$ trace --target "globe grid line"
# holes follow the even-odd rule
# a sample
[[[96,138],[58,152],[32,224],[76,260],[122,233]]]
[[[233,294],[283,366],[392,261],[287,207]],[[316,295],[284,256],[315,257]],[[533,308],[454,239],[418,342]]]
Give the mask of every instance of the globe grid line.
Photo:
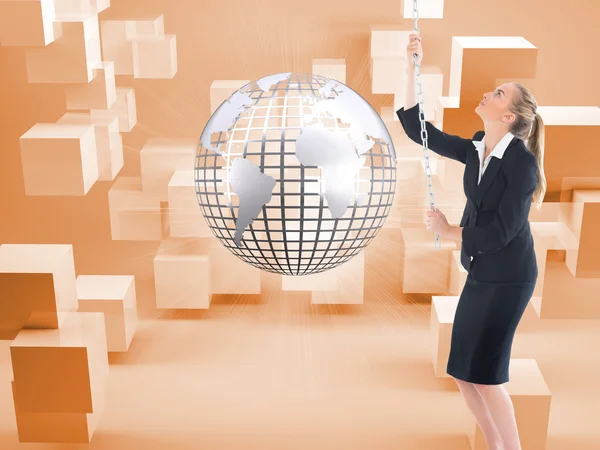
[[[319,192],[319,201],[317,227],[315,237],[315,241],[309,261],[307,265],[307,268],[303,274],[306,272],[311,265],[311,263],[315,258],[316,251],[318,247],[319,237],[321,230],[321,225],[323,220],[324,202],[324,196]],[[315,268],[311,273],[319,273],[318,269],[322,266],[323,260],[327,252],[327,248],[323,253]],[[300,127],[304,128],[304,123],[303,104],[300,100]],[[321,84],[321,77],[309,75],[312,79],[316,79],[320,86],[322,88],[324,84]],[[299,93],[299,98],[302,99],[302,89],[301,82],[298,83]],[[314,97],[315,93],[312,81],[309,85]],[[320,116],[317,116],[317,120],[321,125],[322,123]],[[302,260],[302,254],[300,251],[299,267]],[[301,185],[303,191],[304,186],[304,180],[302,178]],[[304,173],[304,169],[301,167],[301,178]],[[303,220],[301,219],[300,225],[303,230]],[[304,210],[302,207],[301,212],[302,217],[303,216]],[[305,198],[301,197],[301,206],[304,199]],[[337,129],[337,121],[334,122]],[[319,169],[322,175],[322,169]],[[302,232],[300,238],[302,241]],[[320,192],[320,183],[319,184],[319,190]],[[332,236],[335,234],[333,231]],[[288,84],[288,90],[289,88],[289,82]]]
[[[289,88],[289,81],[286,86],[283,108],[283,113],[281,119],[282,125],[281,125],[279,145],[280,149],[279,154],[280,162],[279,166],[280,174],[279,189],[280,187],[280,208],[282,235],[286,261],[291,272],[291,266],[288,247],[285,212],[285,186],[286,184],[284,180],[285,170],[284,159],[285,161],[285,140],[287,107]],[[271,102],[277,91],[277,83],[271,93]],[[263,216],[263,222],[268,222],[265,216]],[[299,251],[298,255],[300,264],[301,253]],[[266,146],[266,141],[261,144]],[[265,121],[271,120],[270,118]]]
[[[197,195],[204,217],[213,233],[227,249],[246,262],[265,271],[288,275],[316,274],[338,266],[360,253],[377,235],[387,216],[393,203],[396,169],[393,154],[393,143],[380,134],[365,135],[375,141],[368,151],[360,153],[357,147],[353,148],[355,155],[368,161],[371,167],[360,166],[355,180],[350,181],[356,185],[354,199],[347,207],[353,209],[349,217],[332,218],[331,203],[328,208],[324,205],[325,195],[322,189],[317,192],[307,192],[304,183],[328,182],[323,175],[324,168],[317,165],[285,165],[288,156],[298,159],[295,151],[286,152],[286,145],[294,145],[304,126],[304,106],[302,92],[312,91],[312,106],[331,97],[331,91],[340,96],[337,89],[345,87],[354,92],[342,83],[312,74],[293,74],[296,78],[279,79],[264,90],[257,85],[255,90],[250,82],[239,89],[255,103],[238,113],[229,129],[215,131],[210,137],[210,148],[203,147],[201,140],[196,157],[196,186],[205,188]],[[242,239],[244,246],[235,244],[233,233],[239,238],[237,213],[240,197],[231,193],[228,178],[231,160],[240,155],[279,185],[280,192],[273,191],[269,200],[259,206],[258,215],[247,223],[244,232],[250,231],[250,239]],[[350,126],[345,134],[338,121],[348,123],[333,112],[325,110],[325,114],[312,114],[325,130],[342,132],[355,146]],[[271,115],[276,97],[284,101],[277,108],[282,115]],[[316,91],[327,84],[335,84],[325,96]],[[279,180],[266,174],[266,169],[279,169]],[[200,180],[200,170],[215,175],[210,179]],[[244,142],[242,153],[232,152],[232,146]],[[285,179],[286,169],[295,174],[299,171],[299,177]],[[288,218],[286,214],[299,208],[299,217]],[[315,179],[307,178],[308,170],[318,171]],[[319,241],[325,230],[332,235],[328,240]],[[287,201],[299,195],[299,202],[286,206]],[[370,104],[363,99],[362,103],[380,119]],[[222,204],[219,195],[228,195],[228,205]],[[229,151],[214,151],[225,142]],[[363,183],[369,183],[369,190],[360,193]],[[359,204],[359,198],[365,195],[369,197],[367,202]],[[262,126],[252,127],[259,118],[264,120]],[[361,179],[361,174],[368,169],[369,179]],[[277,126],[270,126],[269,120],[281,120]],[[243,141],[236,138],[237,131],[245,134]],[[299,192],[289,192],[290,186],[299,186]],[[299,120],[299,125],[287,127],[288,122]],[[261,135],[248,139],[253,131],[259,131]],[[299,111],[299,115],[286,115],[291,110]],[[319,196],[318,207],[310,198]],[[273,165],[272,157],[278,157],[279,165]],[[333,238],[337,232],[343,233],[342,239]],[[227,184],[226,189],[217,188],[218,183]],[[333,122],[333,126],[323,126],[324,121]],[[257,239],[257,232],[262,232],[265,238]],[[219,164],[218,156],[223,156],[224,165]],[[306,214],[317,207],[317,214]],[[227,175],[217,178],[217,171]],[[271,204],[276,197],[280,205]],[[357,217],[359,208],[363,217]],[[380,172],[381,179],[374,178]],[[215,162],[211,168],[208,161]],[[267,115],[258,114],[265,110]],[[276,146],[278,151],[269,149]],[[310,240],[304,241],[309,234]],[[379,184],[379,190],[373,190]],[[218,136],[215,144],[214,135]]]
[[[272,93],[267,108],[266,119],[263,124],[261,144],[261,150],[260,154],[262,171],[264,174],[264,165],[266,153],[266,145],[268,118],[270,118],[269,112],[270,112],[274,96]],[[256,108],[252,108],[252,111],[246,131],[246,138],[244,144],[243,158],[248,156],[247,151],[249,140],[248,138],[250,131]],[[263,222],[268,243],[271,250],[271,254],[274,256],[275,252],[268,224],[268,220],[263,219]],[[253,226],[255,221],[249,224],[249,230],[252,234],[254,242],[257,242],[255,231]],[[269,260],[264,254],[260,244],[256,246],[262,254],[264,262]],[[268,217],[265,207],[266,207],[266,202],[261,208],[264,218]],[[279,265],[281,271],[284,272],[284,269],[279,260],[280,259],[274,257],[275,262]],[[244,238],[242,241],[247,250],[251,252],[247,242]],[[265,91],[261,90],[257,100],[262,99]],[[234,129],[239,121],[235,120]],[[289,261],[289,257],[287,257],[288,266],[290,265]],[[283,180],[283,175],[281,174],[281,180]],[[288,252],[286,246],[286,257]],[[258,261],[257,262],[262,266],[263,264]],[[279,181],[280,186],[283,184]],[[235,217],[234,213],[231,214]]]
[[[304,194],[305,172],[305,168],[303,164],[301,164],[300,171],[300,220],[299,224],[300,230],[299,241],[300,239],[299,248],[298,271],[300,271],[302,260],[302,252],[304,232],[304,208],[305,199]],[[300,79],[298,83],[300,111],[300,127],[303,128],[304,120],[302,94],[302,84]],[[306,266],[306,268],[302,274],[297,273],[296,275],[304,275],[310,266],[313,260],[318,240],[318,234],[320,229],[319,224],[321,222],[317,222],[317,233],[315,237],[315,244],[309,261]],[[320,195],[320,200],[319,215],[322,215],[322,207],[323,197]],[[313,83],[309,83],[310,88],[314,97],[315,93],[313,87]],[[286,88],[287,89],[286,94],[289,93],[289,87],[290,83],[288,81]],[[280,164],[281,170],[283,170],[283,164]],[[316,119],[320,122],[320,116]],[[286,95],[286,104],[287,100],[288,95]],[[285,158],[282,154],[281,159]],[[317,268],[320,266],[317,263]],[[283,126],[282,130],[286,128]]]
[[[325,256],[329,251],[338,226],[339,218],[334,221],[331,237],[328,242],[326,250],[316,266],[317,270],[322,264]],[[324,208],[324,195],[320,196],[319,218],[321,219]],[[322,77],[315,75],[311,77],[322,83]],[[353,211],[348,228],[351,228],[352,220],[354,216],[355,208],[353,208]],[[318,226],[319,230],[314,241],[318,242],[318,238],[320,230],[320,226],[321,220]],[[334,121],[336,131],[339,130],[338,120]],[[347,259],[331,267],[333,268],[347,261]],[[335,256],[336,258],[339,248],[330,260],[331,262]],[[317,122],[322,123],[320,116],[317,116]],[[332,89],[337,95],[338,93],[333,86]],[[312,89],[312,83],[310,83],[313,94],[314,96],[314,89]],[[301,124],[304,125],[303,118],[301,118]],[[356,206],[356,196],[353,204]],[[340,244],[340,249],[343,244],[343,240]],[[322,87],[327,83],[319,85]],[[315,250],[318,245],[315,245]],[[313,256],[314,254],[314,248],[313,250]],[[301,87],[299,87],[300,91]]]

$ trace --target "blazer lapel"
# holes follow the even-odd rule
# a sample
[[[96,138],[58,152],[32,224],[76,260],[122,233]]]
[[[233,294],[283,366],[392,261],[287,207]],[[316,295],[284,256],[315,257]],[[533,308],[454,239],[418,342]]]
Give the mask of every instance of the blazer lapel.
[[[466,183],[467,197],[472,199],[473,203],[479,208],[485,193],[491,184],[494,178],[502,165],[505,155],[501,158],[492,156],[479,184],[478,181],[481,164],[478,151],[471,152],[471,160],[467,162],[465,179]],[[510,150],[510,148],[518,142],[518,139],[513,137],[506,149],[504,153]],[[479,132],[475,136],[480,141],[484,135],[483,132]]]
[[[480,182],[476,187],[475,192],[475,198],[476,206],[479,208],[484,195],[487,189],[498,172],[506,156],[506,152],[508,152],[512,146],[518,142],[517,138],[513,137],[513,138],[507,147],[502,158],[492,156],[484,173]],[[477,151],[476,154],[476,158],[479,164],[479,159]],[[476,178],[475,183],[477,183],[478,173],[477,171],[475,178]]]
[[[499,158],[492,156],[484,173],[479,183],[476,187],[475,192],[475,202],[477,207],[479,208],[484,195],[487,189],[496,175],[503,162],[503,158]],[[477,183],[479,172],[475,173],[475,183]]]

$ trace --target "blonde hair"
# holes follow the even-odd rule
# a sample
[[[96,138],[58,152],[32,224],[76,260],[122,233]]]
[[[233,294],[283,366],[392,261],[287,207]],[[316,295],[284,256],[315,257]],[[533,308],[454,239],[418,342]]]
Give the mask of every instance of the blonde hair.
[[[517,116],[512,125],[510,131],[514,136],[524,141],[529,151],[534,154],[537,161],[538,171],[538,182],[533,194],[533,200],[537,209],[540,209],[545,195],[547,186],[544,171],[544,142],[545,136],[544,127],[544,123],[541,117],[537,112],[537,103],[531,91],[519,82],[512,82],[518,89],[521,94],[516,97],[508,109]]]

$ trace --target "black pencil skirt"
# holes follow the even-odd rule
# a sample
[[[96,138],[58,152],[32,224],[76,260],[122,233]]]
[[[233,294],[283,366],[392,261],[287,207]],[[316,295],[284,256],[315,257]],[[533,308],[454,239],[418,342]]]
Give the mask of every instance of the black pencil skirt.
[[[509,381],[509,364],[513,339],[519,322],[532,296],[536,282],[485,282],[474,280],[469,273],[459,300],[453,324],[451,339],[451,347],[446,372],[453,377],[467,382],[490,385],[501,384]]]

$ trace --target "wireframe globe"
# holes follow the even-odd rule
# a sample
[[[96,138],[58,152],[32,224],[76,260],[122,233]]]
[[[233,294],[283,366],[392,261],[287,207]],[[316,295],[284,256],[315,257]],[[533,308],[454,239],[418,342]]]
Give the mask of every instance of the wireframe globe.
[[[217,239],[238,258],[262,270],[285,275],[305,275],[319,273],[337,267],[358,254],[375,238],[385,221],[393,202],[396,182],[396,157],[391,137],[381,118],[366,100],[343,83],[326,77],[310,74],[278,73],[246,84],[221,104],[208,121],[200,137],[195,162],[195,186],[199,205],[209,227]]]

